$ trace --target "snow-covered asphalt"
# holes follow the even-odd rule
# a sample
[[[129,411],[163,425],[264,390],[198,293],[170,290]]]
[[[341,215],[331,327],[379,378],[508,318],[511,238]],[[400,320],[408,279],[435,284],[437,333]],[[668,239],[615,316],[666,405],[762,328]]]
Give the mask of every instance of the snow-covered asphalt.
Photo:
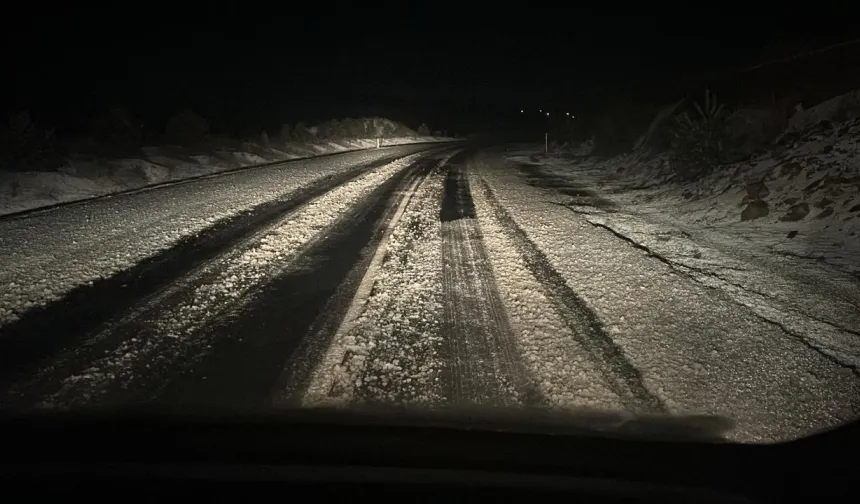
[[[54,209],[0,222],[0,405],[6,408],[155,405],[180,409],[409,405],[417,408],[486,407],[561,411],[606,410],[651,415],[705,415],[729,418],[736,424],[726,437],[747,442],[789,439],[860,416],[860,380],[856,368],[769,321],[734,297],[685,275],[565,205],[555,188],[538,184],[499,156],[460,146],[405,146],[294,162]]]

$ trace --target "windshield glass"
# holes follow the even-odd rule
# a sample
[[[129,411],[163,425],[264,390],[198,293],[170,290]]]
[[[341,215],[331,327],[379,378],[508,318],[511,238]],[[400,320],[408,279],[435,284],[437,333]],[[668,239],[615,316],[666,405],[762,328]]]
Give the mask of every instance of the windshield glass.
[[[752,443],[792,440],[860,417],[860,157],[860,44],[838,20],[732,18],[694,11],[684,24],[659,17],[626,17],[581,10],[537,10],[477,19],[440,8],[373,13],[349,11],[283,16],[258,10],[139,14],[65,7],[49,15],[33,11],[5,34],[11,50],[0,142],[0,409],[13,412],[155,408],[191,414],[326,410],[379,412],[379,421],[402,421],[398,411],[459,425],[504,418],[546,432],[568,425],[604,433],[643,419],[666,432]]]

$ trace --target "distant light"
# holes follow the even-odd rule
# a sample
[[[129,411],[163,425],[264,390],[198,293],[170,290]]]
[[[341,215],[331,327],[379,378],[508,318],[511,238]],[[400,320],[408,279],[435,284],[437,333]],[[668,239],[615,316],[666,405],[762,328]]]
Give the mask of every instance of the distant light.
[[[524,113],[524,109],[521,109],[521,113]]]
[[[540,110],[538,111],[542,113],[544,111],[542,109],[538,109]]]
[[[551,114],[548,112],[546,112],[546,116],[549,116]]]
[[[570,116],[570,113],[568,112],[565,113],[567,114],[565,115]]]

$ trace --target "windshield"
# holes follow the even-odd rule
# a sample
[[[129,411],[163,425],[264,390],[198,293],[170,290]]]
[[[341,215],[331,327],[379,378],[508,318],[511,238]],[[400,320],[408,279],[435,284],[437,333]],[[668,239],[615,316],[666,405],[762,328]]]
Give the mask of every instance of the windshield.
[[[539,431],[567,425],[605,432],[639,418],[686,436],[700,426],[714,437],[744,443],[777,442],[836,427],[860,417],[860,157],[860,44],[838,20],[732,18],[694,11],[688,23],[579,10],[535,10],[474,20],[440,8],[382,12],[345,11],[287,16],[259,11],[143,13],[131,20],[111,12],[66,7],[48,16],[33,11],[6,33],[11,51],[0,138],[0,406],[9,412],[158,408],[190,414],[324,410],[380,412],[381,421],[401,421],[397,411],[457,424],[512,417]]]

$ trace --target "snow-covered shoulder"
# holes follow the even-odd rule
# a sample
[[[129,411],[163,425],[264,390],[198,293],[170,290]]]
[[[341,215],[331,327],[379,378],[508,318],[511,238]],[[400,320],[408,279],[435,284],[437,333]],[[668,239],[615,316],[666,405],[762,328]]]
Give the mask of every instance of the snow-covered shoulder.
[[[712,414],[736,419],[738,426],[731,436],[746,440],[774,440],[804,435],[812,426],[827,427],[855,418],[860,410],[858,379],[853,370],[801,339],[720,290],[705,285],[601,225],[568,207],[574,198],[581,204],[591,196],[574,186],[566,194],[554,188],[540,187],[536,179],[500,159],[494,166],[487,166],[479,172],[508,214],[596,316],[603,332],[611,338],[625,361],[639,372],[646,392],[659,398],[670,412]],[[612,208],[611,203],[592,198],[591,210],[604,213]]]

